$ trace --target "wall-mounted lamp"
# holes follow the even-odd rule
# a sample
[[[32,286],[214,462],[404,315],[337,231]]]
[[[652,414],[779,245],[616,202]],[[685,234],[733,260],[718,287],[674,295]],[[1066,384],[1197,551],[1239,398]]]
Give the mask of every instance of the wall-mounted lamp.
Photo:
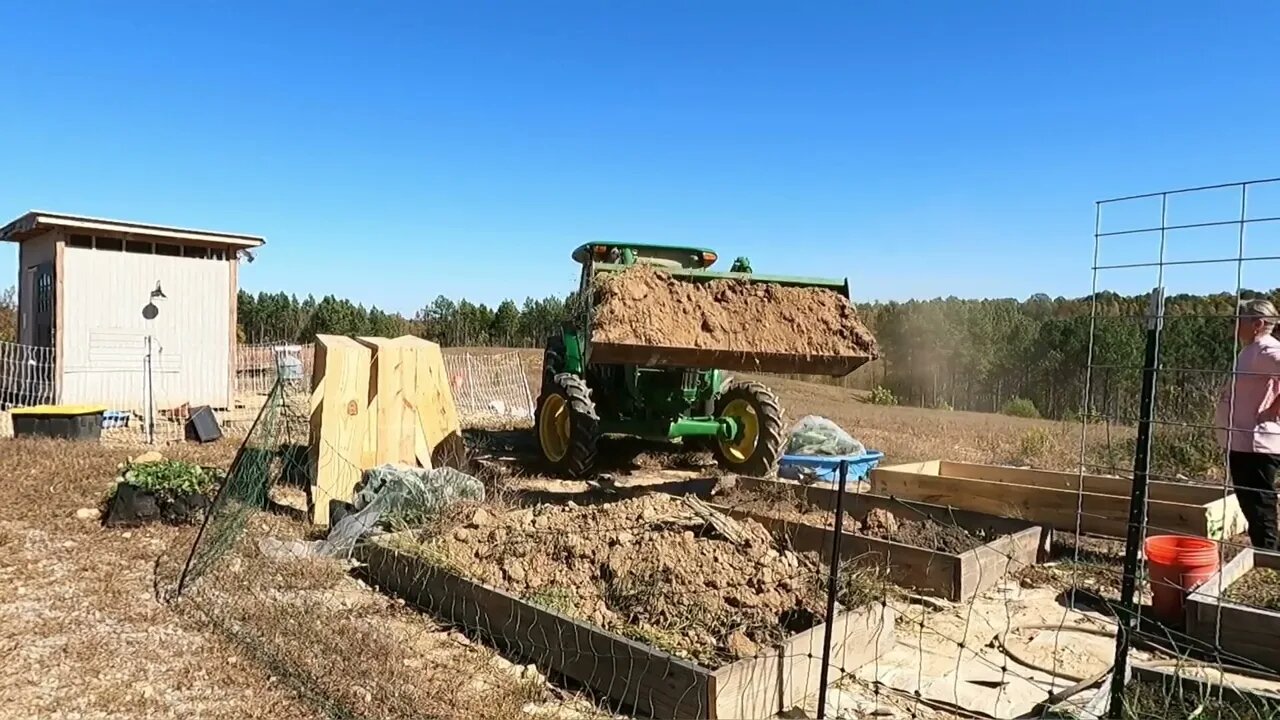
[[[155,289],[150,293],[150,297],[152,301],[156,300],[160,300],[167,299],[167,297],[164,293],[161,287],[161,283],[157,281]]]

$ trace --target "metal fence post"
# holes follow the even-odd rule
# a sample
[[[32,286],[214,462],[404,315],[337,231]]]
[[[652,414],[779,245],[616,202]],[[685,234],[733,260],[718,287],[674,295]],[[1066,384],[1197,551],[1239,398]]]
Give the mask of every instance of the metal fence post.
[[[1131,638],[1139,629],[1139,610],[1136,599],[1139,553],[1145,534],[1152,434],[1156,409],[1156,382],[1158,371],[1163,313],[1163,287],[1156,287],[1152,294],[1147,330],[1141,385],[1140,410],[1134,459],[1133,479],[1121,592],[1121,610],[1118,624],[1108,717],[1123,718],[1125,682]]]
[[[820,684],[818,696],[817,718],[821,720],[826,717],[826,703],[831,659],[833,630],[839,585],[843,523],[843,508],[848,476],[848,460],[842,460],[839,465],[838,490],[835,507],[834,535],[832,545],[830,566],[828,579],[827,598],[820,676]]]

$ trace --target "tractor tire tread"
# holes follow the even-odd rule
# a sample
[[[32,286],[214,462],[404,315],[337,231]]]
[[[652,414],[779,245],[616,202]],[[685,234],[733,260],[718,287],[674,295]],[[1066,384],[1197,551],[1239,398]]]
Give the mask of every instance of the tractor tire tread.
[[[742,475],[753,477],[769,477],[775,474],[781,457],[785,440],[784,412],[773,391],[761,383],[745,381],[735,381],[727,385],[716,404],[743,396],[756,406],[760,425],[757,449],[751,458],[738,465],[729,464],[716,443],[713,453],[722,466],[736,471]]]
[[[590,477],[593,473],[597,458],[598,425],[599,421],[591,395],[591,390],[583,378],[570,373],[559,373],[553,376],[553,387],[564,395],[569,404],[570,416],[569,448],[564,458],[557,464],[557,468],[574,478]]]

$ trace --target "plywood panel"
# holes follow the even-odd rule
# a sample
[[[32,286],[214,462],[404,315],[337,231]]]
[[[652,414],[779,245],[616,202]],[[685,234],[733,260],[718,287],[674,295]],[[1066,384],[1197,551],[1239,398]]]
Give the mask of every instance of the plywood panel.
[[[331,500],[349,501],[365,467],[366,435],[370,422],[368,411],[371,353],[368,347],[349,338],[325,335],[316,338],[311,407],[311,449],[315,475],[313,479],[309,501],[313,523],[328,525],[329,504]]]
[[[413,453],[406,455],[401,451],[401,437],[407,433],[412,437],[413,425],[404,428],[402,410],[406,402],[401,373],[403,363],[400,345],[393,339],[370,337],[362,337],[357,340],[370,350],[371,355],[369,376],[368,414],[370,425],[366,434],[363,466],[367,468],[383,464],[414,463]]]
[[[422,431],[422,437],[415,442],[415,451],[424,466],[461,465],[465,460],[465,449],[461,435],[461,425],[439,345],[420,338],[406,336],[398,339],[405,354],[405,362],[412,362],[414,369],[415,396],[413,405]]]

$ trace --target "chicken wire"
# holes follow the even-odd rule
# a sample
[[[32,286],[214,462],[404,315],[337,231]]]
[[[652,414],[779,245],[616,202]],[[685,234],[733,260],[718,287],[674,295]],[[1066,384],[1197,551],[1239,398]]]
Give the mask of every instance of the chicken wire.
[[[478,355],[467,353],[444,355],[444,362],[461,421],[470,425],[488,421],[533,419],[534,405],[523,364],[517,352],[489,355]]]

